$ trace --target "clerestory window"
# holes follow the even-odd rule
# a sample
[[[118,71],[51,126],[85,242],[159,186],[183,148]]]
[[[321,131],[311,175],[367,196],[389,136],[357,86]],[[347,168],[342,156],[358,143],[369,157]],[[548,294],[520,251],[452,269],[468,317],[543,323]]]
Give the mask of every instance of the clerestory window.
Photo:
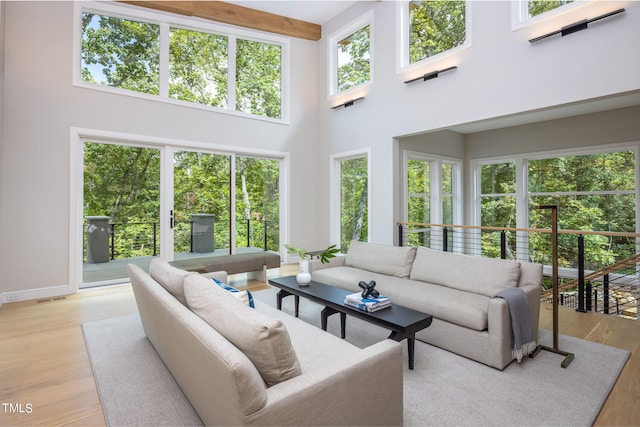
[[[372,34],[372,14],[369,13],[349,24],[329,37],[329,96],[336,95],[364,85],[373,81]]]
[[[170,21],[168,16],[143,12],[139,17],[123,16],[123,10],[109,5],[96,6],[92,4],[80,7],[81,27],[79,62],[77,66],[76,84],[104,90],[124,91],[130,95],[142,94],[155,96],[160,100],[173,100],[203,107],[212,107],[220,111],[231,111],[278,120],[287,120],[287,99],[283,94],[287,93],[288,40],[276,36],[257,39],[249,32],[242,30],[234,32],[211,25],[194,28],[193,22],[181,20]],[[125,9],[130,14],[132,9]]]
[[[399,59],[400,69],[424,62],[428,60],[470,45],[469,2],[461,0],[424,0],[420,1],[398,2],[398,10],[400,34]]]

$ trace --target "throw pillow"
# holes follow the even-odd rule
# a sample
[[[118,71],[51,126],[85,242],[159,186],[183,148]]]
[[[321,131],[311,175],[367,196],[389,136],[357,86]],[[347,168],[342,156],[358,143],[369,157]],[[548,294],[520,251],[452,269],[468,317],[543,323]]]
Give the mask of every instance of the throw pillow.
[[[229,293],[218,286],[212,286],[209,280],[199,275],[187,276],[184,282],[185,297],[189,308],[244,353],[252,362],[262,377],[268,387],[295,377],[301,374],[300,365],[295,352],[292,346],[288,331],[282,322],[250,308]]]
[[[186,277],[190,275],[196,275],[199,273],[191,272],[174,267],[167,262],[158,258],[153,258],[149,267],[149,273],[153,279],[161,285],[180,302],[184,305],[186,305],[183,286],[183,282]]]
[[[251,293],[247,290],[240,291],[240,290],[220,281],[219,279],[213,278],[211,280],[223,289],[229,292],[234,296],[250,307],[255,309],[254,301]]]

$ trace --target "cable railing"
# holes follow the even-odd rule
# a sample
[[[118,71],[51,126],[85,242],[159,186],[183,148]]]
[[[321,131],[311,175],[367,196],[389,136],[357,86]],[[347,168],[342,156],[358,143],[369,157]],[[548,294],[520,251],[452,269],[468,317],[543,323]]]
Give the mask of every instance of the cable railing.
[[[97,253],[103,254],[97,262],[105,262],[122,258],[149,256],[157,256],[159,252],[160,236],[160,227],[158,222],[108,222],[108,229],[95,231],[90,227],[84,227],[84,237],[85,259],[90,260],[91,245],[95,259]],[[173,224],[174,240],[174,247],[176,252],[199,252],[203,251],[211,252],[215,249],[230,248],[230,234],[228,222],[214,222],[211,228],[203,232],[194,221],[181,221]],[[241,219],[236,222],[236,247],[246,246],[266,250],[278,250],[279,225],[275,222],[265,220]],[[204,242],[205,249],[199,247]]]
[[[558,230],[558,260],[559,304],[570,307],[582,312],[591,311],[631,318],[638,319],[638,301],[640,285],[640,252],[637,240],[640,234],[632,233],[585,230]],[[398,242],[404,246],[422,246],[455,253],[541,263],[544,267],[542,302],[552,302],[550,275],[552,262],[551,255],[551,230],[540,228],[493,227],[445,224],[398,222]]]

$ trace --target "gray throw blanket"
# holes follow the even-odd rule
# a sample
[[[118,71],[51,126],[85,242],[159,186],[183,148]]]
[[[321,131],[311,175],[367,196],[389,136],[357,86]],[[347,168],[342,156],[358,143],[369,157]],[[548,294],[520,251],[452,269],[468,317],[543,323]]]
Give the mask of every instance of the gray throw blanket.
[[[527,297],[524,291],[519,288],[507,288],[496,293],[492,298],[502,298],[507,302],[511,318],[512,326],[512,339],[513,357],[516,358],[517,362],[521,362],[523,356],[530,354],[535,350],[536,346],[535,338]]]

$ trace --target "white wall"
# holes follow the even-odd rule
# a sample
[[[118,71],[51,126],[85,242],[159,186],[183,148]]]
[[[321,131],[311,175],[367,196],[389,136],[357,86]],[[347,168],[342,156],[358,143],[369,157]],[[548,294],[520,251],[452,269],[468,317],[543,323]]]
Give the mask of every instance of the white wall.
[[[317,137],[316,119],[317,93],[315,89],[317,52],[316,43],[299,39],[291,39],[292,70],[291,85],[292,104],[290,126],[80,88],[72,86],[73,2],[45,2],[6,2],[6,14],[4,104],[4,124],[2,131],[2,199],[0,231],[0,277],[3,293],[20,293],[21,299],[74,291],[70,283],[69,227],[70,209],[70,128],[75,127],[208,144],[213,147],[217,145],[235,146],[239,150],[267,150],[290,153],[291,171],[289,195],[292,201],[289,213],[290,232],[297,244],[316,247],[316,234],[307,232],[313,227],[318,200],[308,188],[314,184]]]
[[[373,193],[369,212],[372,229],[371,242],[392,243],[396,233],[394,224],[397,219],[397,168],[398,150],[393,138],[444,129],[453,129],[457,125],[580,103],[603,97],[608,97],[637,92],[640,88],[640,62],[636,42],[640,37],[640,2],[595,2],[536,25],[511,31],[511,1],[474,1],[471,7],[472,47],[430,64],[412,75],[396,73],[396,9],[395,2],[369,2],[357,4],[323,27],[323,39],[319,54],[320,72],[319,91],[320,103],[319,116],[326,155],[370,146],[372,151],[372,183]],[[365,99],[346,109],[330,110],[337,102],[326,99],[326,41],[330,34],[370,9],[374,10],[374,83],[360,93]],[[527,40],[584,18],[590,18],[620,7],[626,8],[626,13],[590,25],[585,31],[532,44]],[[403,81],[424,73],[454,65],[459,68],[433,80],[406,85]],[[327,186],[320,192],[323,196],[329,191]]]

